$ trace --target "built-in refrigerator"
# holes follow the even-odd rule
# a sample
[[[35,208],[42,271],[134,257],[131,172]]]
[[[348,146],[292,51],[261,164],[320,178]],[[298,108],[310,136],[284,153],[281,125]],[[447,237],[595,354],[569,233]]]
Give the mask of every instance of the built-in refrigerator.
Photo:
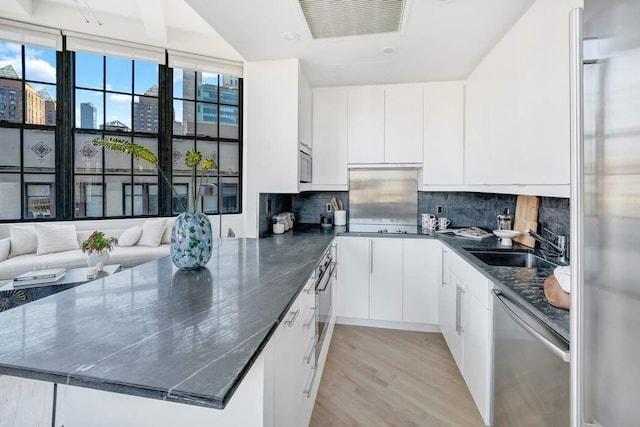
[[[571,255],[572,265],[571,348],[571,423],[573,427],[588,425],[612,427],[640,425],[640,0],[584,0],[584,8],[571,11],[571,66],[572,209]]]

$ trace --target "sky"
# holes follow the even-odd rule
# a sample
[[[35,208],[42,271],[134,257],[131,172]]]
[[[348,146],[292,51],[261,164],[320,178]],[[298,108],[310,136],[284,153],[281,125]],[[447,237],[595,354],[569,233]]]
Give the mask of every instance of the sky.
[[[118,120],[131,128],[131,100],[137,101],[137,95],[141,95],[153,86],[158,84],[158,64],[115,57],[107,57],[105,68],[102,56],[83,52],[76,52],[76,93],[75,117],[78,128],[80,124],[80,103],[91,102],[96,108],[96,129],[106,121]],[[56,95],[56,50],[26,45],[25,54],[26,81],[38,81],[39,83],[28,82],[37,90],[46,89],[55,99]],[[0,41],[0,68],[11,64],[19,75],[23,74],[21,45],[13,43]],[[180,98],[182,94],[183,70],[175,68],[173,74],[174,97]],[[173,101],[176,121],[182,121],[183,101]],[[202,73],[202,83],[217,84],[218,74]],[[121,93],[102,93],[102,89]],[[133,79],[135,87],[131,88]]]

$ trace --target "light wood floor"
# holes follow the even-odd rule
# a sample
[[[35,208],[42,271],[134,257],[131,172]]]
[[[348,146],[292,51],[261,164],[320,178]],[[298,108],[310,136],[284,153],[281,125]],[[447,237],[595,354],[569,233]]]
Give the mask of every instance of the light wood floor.
[[[484,424],[441,334],[403,331],[340,325],[336,325],[321,382],[310,425],[314,427],[331,426],[483,426]]]

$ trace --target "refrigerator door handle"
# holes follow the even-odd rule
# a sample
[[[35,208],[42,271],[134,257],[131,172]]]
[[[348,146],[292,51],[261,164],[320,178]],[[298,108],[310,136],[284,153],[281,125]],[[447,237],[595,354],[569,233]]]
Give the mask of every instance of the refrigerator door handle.
[[[550,334],[544,334],[533,327],[523,319],[523,310],[518,307],[503,296],[499,290],[493,290],[496,300],[500,302],[508,315],[514,321],[538,341],[545,345],[553,353],[565,362],[570,362],[570,352],[567,344],[561,343],[559,339],[555,338]],[[529,322],[533,323],[533,319]]]
[[[583,148],[584,135],[583,118],[583,8],[576,8],[571,11],[569,17],[570,35],[570,133],[571,169],[570,239],[571,281],[571,315],[570,319],[571,341],[571,427],[583,427],[583,386],[582,382],[583,326],[583,278],[582,274],[583,258],[583,233],[584,229],[583,220],[583,193],[584,189],[583,176],[584,165]]]

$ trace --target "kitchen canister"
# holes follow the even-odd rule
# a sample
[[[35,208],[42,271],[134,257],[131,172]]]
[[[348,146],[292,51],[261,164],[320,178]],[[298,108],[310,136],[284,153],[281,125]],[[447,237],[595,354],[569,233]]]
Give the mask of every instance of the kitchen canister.
[[[334,225],[339,226],[345,226],[346,224],[346,210],[335,210],[334,213]]]

